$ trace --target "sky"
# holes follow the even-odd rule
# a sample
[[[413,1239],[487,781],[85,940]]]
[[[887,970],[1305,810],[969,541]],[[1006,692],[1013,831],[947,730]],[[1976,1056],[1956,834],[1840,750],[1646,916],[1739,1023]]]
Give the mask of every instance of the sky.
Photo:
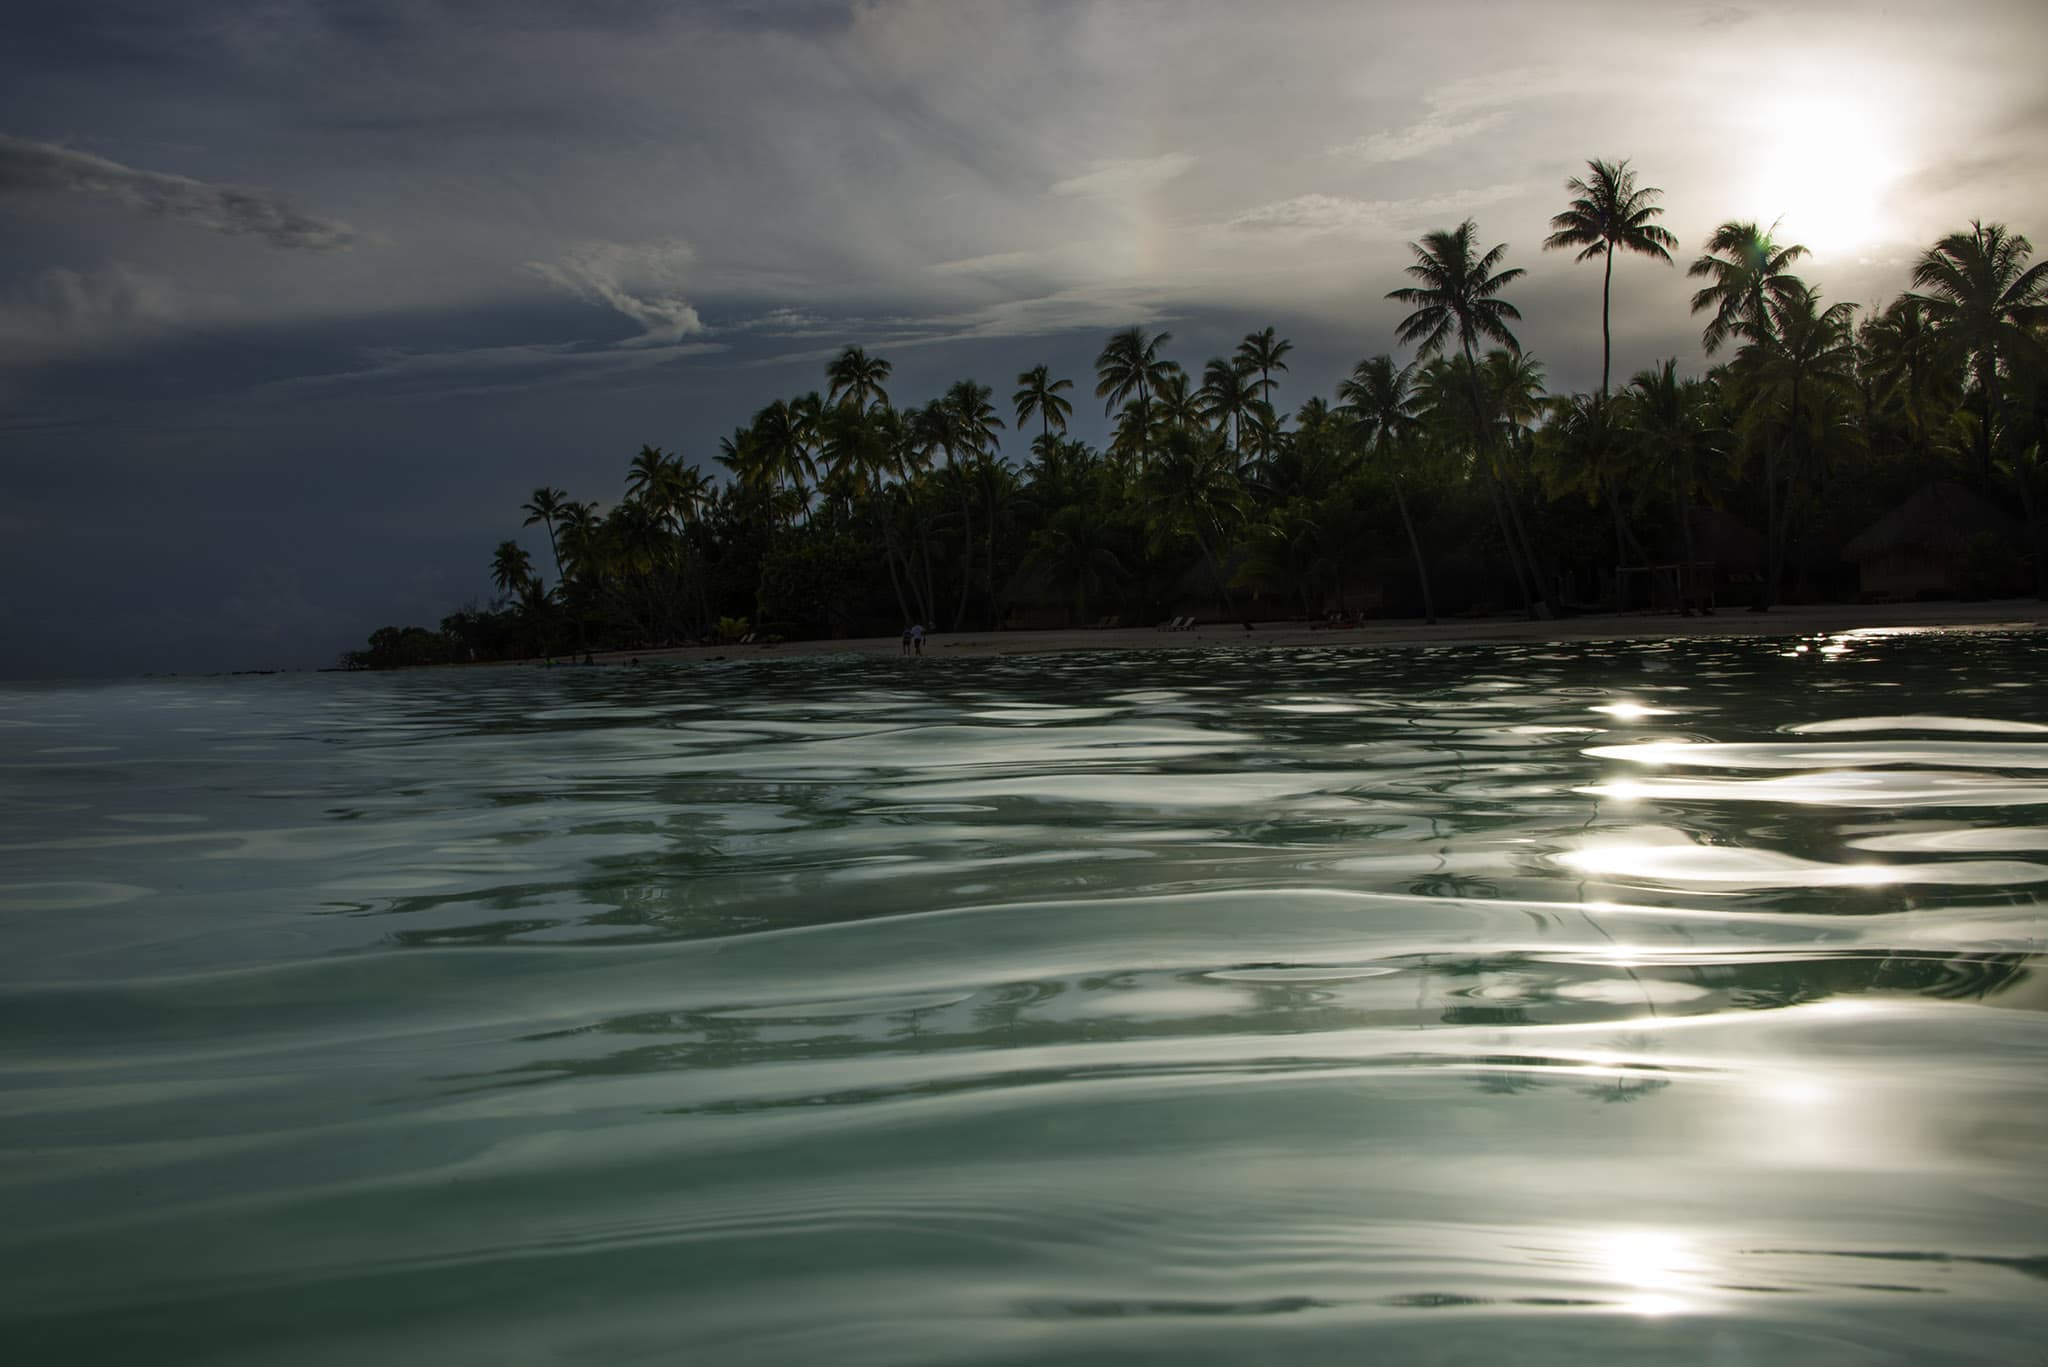
[[[1470,217],[1528,273],[1509,294],[1554,390],[1593,388],[1600,374],[1599,269],[1540,245],[1588,158],[1625,159],[1662,194],[1678,264],[1621,259],[1613,285],[1616,376],[1674,355],[1689,372],[1704,366],[1683,267],[1722,220],[1773,221],[1813,253],[1800,272],[1830,299],[1880,304],[1905,288],[1917,253],[1978,217],[2048,241],[2048,5],[2036,0],[1742,4],[1127,0],[698,0],[270,0],[10,0],[0,12],[0,635],[0,677],[324,666],[386,622],[431,625],[465,601],[489,602],[491,551],[509,535],[547,559],[518,507],[542,483],[609,505],[643,443],[713,469],[717,440],[770,400],[822,387],[825,359],[851,342],[891,360],[897,401],[918,402],[969,376],[1009,395],[1017,372],[1042,362],[1077,382],[1076,436],[1105,436],[1091,362],[1108,332],[1137,322],[1173,334],[1167,352],[1192,370],[1268,324],[1296,342],[1280,402],[1328,394],[1359,358],[1393,350],[1410,241]]]

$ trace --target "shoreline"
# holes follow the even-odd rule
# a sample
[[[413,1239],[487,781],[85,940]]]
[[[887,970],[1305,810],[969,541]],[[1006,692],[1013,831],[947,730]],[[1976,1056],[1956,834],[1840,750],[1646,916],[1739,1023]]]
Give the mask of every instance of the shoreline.
[[[925,656],[968,658],[1102,651],[1128,652],[1184,649],[1403,648],[1466,644],[1537,643],[1566,644],[1576,641],[1714,639],[1826,635],[1858,630],[2040,630],[2048,627],[2048,601],[2010,599],[1976,603],[1944,602],[1879,605],[1796,605],[1758,614],[1739,609],[1691,619],[1665,614],[1595,614],[1554,620],[1505,617],[1441,621],[1432,627],[1414,618],[1332,630],[1287,620],[1255,622],[1249,632],[1240,624],[1210,623],[1176,633],[1145,627],[1036,629],[931,634],[925,643]],[[611,665],[852,655],[901,657],[899,635],[744,645],[724,644],[592,653],[595,664]],[[542,666],[543,660],[493,662],[498,665]]]

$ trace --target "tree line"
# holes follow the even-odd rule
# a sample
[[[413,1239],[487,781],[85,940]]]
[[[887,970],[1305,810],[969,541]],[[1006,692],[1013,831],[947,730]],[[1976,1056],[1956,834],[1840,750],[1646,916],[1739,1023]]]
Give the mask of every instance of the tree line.
[[[1627,162],[1592,161],[1541,245],[1602,267],[1602,382],[1590,393],[1549,393],[1542,363],[1519,345],[1511,289],[1524,274],[1469,221],[1413,241],[1396,340],[1413,352],[1365,357],[1333,389],[1285,410],[1278,400],[1293,344],[1268,326],[1194,372],[1166,353],[1172,334],[1134,326],[1111,335],[1095,360],[1093,393],[1113,423],[1103,449],[1069,435],[1076,383],[1039,365],[1018,375],[1006,402],[971,378],[918,405],[893,400],[889,361],[850,345],[825,367],[825,389],[771,402],[718,444],[726,479],[651,445],[629,461],[622,495],[607,508],[544,485],[521,508],[525,525],[546,531],[545,563],[508,538],[490,565],[498,600],[453,612],[437,629],[385,627],[343,662],[365,667],[521,657],[735,639],[889,633],[911,621],[946,630],[1151,619],[1192,601],[1214,615],[1314,616],[1351,602],[1435,622],[1440,612],[1552,612],[1613,595],[1613,566],[1693,566],[1699,509],[1717,509],[1753,530],[1762,548],[1749,591],[1756,607],[1841,589],[1832,552],[1857,528],[1930,479],[1961,481],[2022,514],[2027,553],[1981,567],[1987,589],[2014,589],[2023,574],[2044,597],[2042,447],[2048,427],[2048,264],[2003,224],[1977,222],[1930,245],[1915,262],[1909,291],[1862,317],[1794,272],[1808,252],[1755,222],[1723,222],[1688,267],[1708,368],[1694,376],[1658,359],[1614,385],[1610,309],[1617,256],[1676,266],[1656,187],[1642,185]],[[1005,434],[1029,452],[1020,463],[1003,452]],[[1689,585],[1673,579],[1663,600],[1678,604]]]

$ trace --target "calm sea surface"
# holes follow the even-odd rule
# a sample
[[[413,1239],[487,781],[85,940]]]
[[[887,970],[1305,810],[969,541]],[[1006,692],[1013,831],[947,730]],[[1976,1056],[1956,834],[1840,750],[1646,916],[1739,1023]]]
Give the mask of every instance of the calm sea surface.
[[[737,660],[659,667],[186,680],[0,691],[0,1352],[9,1364],[269,1364],[1560,1363],[2043,1363],[2048,1339],[2048,635],[1870,633],[1809,640],[977,659]]]

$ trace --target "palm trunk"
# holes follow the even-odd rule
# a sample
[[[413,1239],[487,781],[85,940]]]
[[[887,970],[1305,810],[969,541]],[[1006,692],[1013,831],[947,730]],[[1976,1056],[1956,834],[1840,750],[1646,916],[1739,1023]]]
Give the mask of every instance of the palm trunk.
[[[1605,275],[1603,281],[1602,327],[1603,331],[1603,368],[1600,395],[1603,408],[1609,390],[1611,353],[1610,306],[1613,251],[1613,241],[1608,241],[1605,257]]]
[[[1397,505],[1411,549],[1418,575],[1425,611],[1426,624],[1433,625],[1437,622],[1429,580],[1421,546],[1411,518],[1401,483],[1397,474],[1394,481]]]

